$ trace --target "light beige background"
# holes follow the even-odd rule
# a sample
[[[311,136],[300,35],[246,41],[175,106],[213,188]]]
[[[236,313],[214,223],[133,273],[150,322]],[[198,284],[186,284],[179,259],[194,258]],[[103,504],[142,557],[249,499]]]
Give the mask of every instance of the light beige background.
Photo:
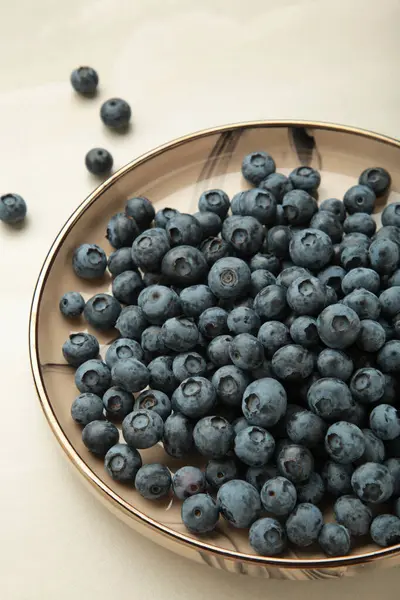
[[[346,123],[400,137],[399,28],[400,0],[110,0],[0,0],[0,192],[18,191],[29,204],[29,219],[25,230],[14,232],[0,226],[1,287],[0,306],[2,341],[0,348],[1,395],[0,460],[0,596],[1,600],[144,599],[253,598],[327,600],[354,596],[373,598],[388,594],[389,586],[398,594],[400,571],[391,571],[352,580],[300,584],[259,580],[230,575],[186,562],[131,532],[95,502],[61,454],[41,414],[30,375],[27,346],[28,310],[35,280],[47,250],[63,222],[96,184],[83,167],[83,156],[91,146],[104,145],[112,151],[117,168],[153,146],[190,131],[226,122],[267,118],[302,118]],[[133,132],[126,137],[105,131],[98,117],[100,102],[115,94],[130,101],[133,111]],[[68,80],[71,69],[81,64],[90,64],[99,70],[102,94],[93,101],[81,100],[72,93]]]

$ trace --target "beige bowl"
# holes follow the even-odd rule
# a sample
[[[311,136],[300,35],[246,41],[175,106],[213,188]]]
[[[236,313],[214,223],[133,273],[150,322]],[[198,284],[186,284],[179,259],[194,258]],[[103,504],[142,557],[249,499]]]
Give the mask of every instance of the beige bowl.
[[[81,440],[81,430],[72,420],[70,414],[71,403],[77,394],[74,384],[74,371],[63,359],[61,346],[71,331],[90,330],[84,321],[72,322],[63,318],[58,309],[59,297],[68,290],[79,290],[87,299],[96,292],[109,291],[112,283],[108,276],[100,283],[87,282],[76,277],[71,267],[72,254],[76,246],[84,242],[97,243],[108,252],[112,250],[105,238],[106,225],[111,215],[123,209],[126,199],[135,195],[148,196],[158,209],[168,206],[175,207],[185,212],[196,212],[199,195],[208,188],[223,188],[230,195],[248,187],[241,175],[241,162],[244,154],[263,148],[272,154],[280,172],[287,173],[299,164],[311,165],[320,170],[322,177],[319,200],[329,197],[342,198],[346,189],[355,184],[362,169],[373,166],[383,166],[391,173],[393,181],[389,201],[400,201],[400,143],[382,136],[350,128],[318,123],[292,122],[258,122],[219,127],[182,138],[154,150],[128,164],[95,190],[77,209],[64,226],[54,242],[45,261],[35,289],[30,320],[30,352],[33,375],[41,404],[48,421],[63,450],[99,498],[118,516],[131,526],[156,542],[188,558],[228,571],[279,578],[300,579],[334,577],[357,573],[364,566],[382,566],[396,563],[400,552],[400,545],[385,549],[364,545],[356,546],[350,556],[328,559],[315,548],[304,551],[291,551],[283,558],[255,556],[247,540],[247,532],[233,529],[222,521],[212,535],[197,537],[188,533],[180,521],[180,501],[174,500],[147,502],[134,489],[114,482],[104,470],[102,461],[89,454]],[[173,471],[182,464],[166,455],[160,445],[143,453],[144,461],[164,461]],[[105,333],[93,331],[100,341],[102,357],[108,345],[117,337],[115,330]],[[378,203],[377,214],[382,210],[387,200]]]

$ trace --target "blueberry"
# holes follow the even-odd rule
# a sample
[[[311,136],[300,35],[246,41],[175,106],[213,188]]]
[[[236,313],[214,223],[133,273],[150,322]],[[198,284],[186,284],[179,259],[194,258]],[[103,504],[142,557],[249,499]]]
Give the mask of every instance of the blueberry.
[[[81,94],[86,95],[92,95],[96,92],[99,80],[97,72],[93,68],[86,66],[82,66],[78,68],[73,70],[71,74],[70,79],[71,84],[75,91]]]
[[[385,373],[396,373],[400,372],[400,340],[392,340],[387,342],[386,342],[379,352],[377,356],[377,363],[381,371]]]
[[[276,519],[270,518],[261,518],[252,524],[249,531],[249,542],[251,546],[258,554],[266,556],[272,556],[283,553],[287,545],[287,540],[284,527]]]
[[[122,432],[125,440],[129,446],[136,448],[149,448],[154,446],[162,439],[164,424],[160,415],[153,410],[140,409],[132,412],[125,417],[122,423]]]
[[[219,298],[227,299],[241,296],[249,289],[251,280],[251,273],[249,268],[244,261],[233,257],[228,257],[218,260],[211,268],[208,275],[208,285],[213,294]]]
[[[153,206],[151,202],[147,198],[142,196],[134,197],[127,200],[126,204],[125,209],[126,214],[134,219],[137,224],[141,229],[145,229],[149,227],[155,216],[155,211]]]
[[[276,218],[277,202],[273,194],[269,191],[258,188],[242,192],[232,199],[231,209],[233,215],[250,216],[255,218],[264,225],[274,225]]]
[[[355,244],[344,247],[340,252],[339,261],[342,267],[346,270],[351,270],[357,268],[365,268],[369,266],[368,248],[364,247],[360,244]]]
[[[387,285],[390,287],[395,286],[399,286],[400,284],[400,269],[396,269],[390,277],[387,282]]]
[[[199,335],[197,327],[193,320],[189,319],[186,317],[174,317],[166,320],[161,329],[161,337],[166,347],[177,352],[182,351],[187,351],[193,349],[197,344]]]
[[[145,361],[150,361],[157,356],[159,356],[166,353],[167,350],[161,336],[161,327],[153,325],[154,326],[147,327],[143,332],[141,336],[141,345]]]
[[[104,175],[110,173],[113,165],[113,158],[110,152],[104,148],[96,147],[89,150],[85,156],[85,164],[87,169],[91,174],[96,175]]]
[[[117,443],[119,438],[119,432],[115,425],[105,420],[95,420],[88,423],[84,428],[82,432],[82,441],[89,451],[97,456],[105,456],[109,449]]]
[[[199,453],[208,458],[215,459],[223,458],[228,453],[232,446],[234,437],[234,430],[230,423],[224,418],[220,416],[208,416],[200,419],[195,426],[193,432],[193,437],[195,446]]]
[[[72,263],[75,274],[79,277],[85,279],[96,279],[103,276],[107,265],[107,258],[103,250],[98,246],[94,244],[83,244],[74,250]],[[1,205],[1,199],[0,201],[0,207]]]
[[[349,388],[344,382],[336,378],[327,377],[318,380],[311,385],[308,391],[307,400],[309,407],[312,411],[326,421],[331,422],[345,418],[350,410],[354,407],[355,403]]]
[[[166,233],[164,229],[156,227],[156,228],[146,230],[137,237],[134,240],[132,247],[132,257],[135,264],[143,270],[155,272],[159,270],[161,266],[163,258],[170,249],[169,241]]]
[[[289,192],[284,196],[282,204],[285,216],[289,224],[293,226],[304,225],[308,225],[312,219],[313,215],[317,212],[318,208],[316,200],[306,191],[299,189],[295,189]]]
[[[273,227],[268,231],[267,236],[267,243],[269,252],[279,258],[289,258],[289,247],[290,241],[292,237],[292,230],[287,226],[278,225]]]
[[[172,485],[174,493],[181,501],[192,496],[203,492],[205,488],[205,474],[199,469],[192,466],[184,466],[176,471],[172,478]]]
[[[162,273],[168,278],[171,283],[175,283],[181,286],[191,285],[200,282],[205,277],[207,270],[207,264],[202,252],[193,246],[183,245],[171,249],[167,252],[162,260],[161,269]]]
[[[218,237],[209,237],[200,244],[200,249],[208,265],[211,266],[220,259],[230,256],[232,254],[232,250],[229,244],[224,240]]]
[[[91,393],[83,393],[76,397],[71,407],[71,415],[74,421],[80,425],[84,426],[93,421],[101,420],[103,417],[103,404],[102,400],[98,395]]]
[[[317,505],[321,502],[325,492],[325,485],[323,479],[318,473],[314,472],[310,474],[310,478],[305,482],[297,487],[297,498],[300,503],[304,503],[305,502]]]
[[[200,212],[209,212],[216,213],[223,220],[226,216],[230,207],[230,203],[229,198],[225,192],[219,189],[212,189],[206,191],[202,193],[199,199],[198,206]]]
[[[85,306],[85,302],[83,296],[78,292],[66,292],[60,300],[59,305],[60,312],[67,317],[77,317],[81,315]]]
[[[254,299],[254,310],[262,320],[275,320],[283,317],[287,313],[286,291],[283,287],[276,285],[269,285],[260,291]]]
[[[65,359],[72,366],[77,367],[89,360],[97,358],[99,351],[99,344],[96,338],[91,334],[84,332],[71,334],[62,347],[62,352]]]
[[[152,464],[145,464],[137,472],[135,480],[135,488],[145,499],[154,500],[162,498],[168,495],[171,487],[172,481],[170,472],[167,467],[161,464],[154,463]]]
[[[318,171],[311,167],[305,166],[301,166],[294,169],[289,175],[289,179],[295,189],[304,190],[311,193],[316,191],[319,186],[321,181],[321,177]]]
[[[379,301],[382,311],[383,315],[387,318],[392,318],[400,313],[400,286],[392,286],[382,292],[379,297]]]
[[[214,307],[217,301],[216,298],[209,287],[201,284],[187,287],[181,291],[180,298],[181,309],[186,316],[195,318],[199,317],[201,313],[208,308]]]
[[[278,203],[282,203],[284,195],[293,189],[293,186],[289,178],[284,175],[280,173],[272,173],[259,183],[259,188],[266,190],[272,193]]]
[[[384,547],[396,545],[400,542],[400,519],[394,515],[388,514],[381,514],[374,518],[371,525],[370,532],[373,541],[380,546]]]
[[[260,327],[258,334],[258,338],[264,347],[265,352],[268,357],[272,358],[276,351],[286,345],[291,343],[291,339],[288,328],[284,324],[279,321],[268,321]]]
[[[112,380],[114,384],[130,392],[138,392],[144,389],[149,383],[150,374],[146,366],[138,360],[134,358],[122,358],[115,363],[111,370]]]
[[[371,188],[364,185],[355,185],[348,190],[345,194],[343,200],[346,209],[349,214],[360,213],[366,213],[370,214],[374,211],[376,197],[375,194]]]
[[[353,344],[356,340],[360,332],[361,326],[359,317],[354,310],[342,304],[333,304],[324,309],[320,314],[317,320],[318,333],[321,339],[328,347],[336,349],[343,349]]]
[[[101,107],[100,114],[101,119],[106,126],[113,129],[120,129],[125,128],[128,126],[131,116],[131,109],[129,105],[125,100],[118,98],[111,98],[103,103]]]
[[[398,245],[390,240],[378,239],[371,243],[368,252],[372,268],[380,274],[392,274],[398,266],[400,255],[400,253]]]
[[[279,258],[274,255],[270,253],[265,254],[261,253],[256,253],[251,259],[249,265],[252,272],[256,271],[261,269],[269,271],[273,275],[278,275],[281,269],[281,264]]]
[[[286,522],[286,530],[289,541],[298,546],[303,547],[307,547],[317,540],[323,525],[323,517],[321,512],[317,507],[310,503],[300,503],[290,515]]]
[[[226,482],[237,478],[238,474],[238,470],[235,461],[229,458],[223,459],[214,459],[207,462],[205,473],[206,481],[212,488],[217,489]]]
[[[341,556],[346,555],[350,552],[351,542],[350,534],[347,528],[342,525],[335,523],[325,523],[323,526],[319,535],[318,540],[319,544],[324,552],[329,556]]]
[[[327,491],[332,495],[336,497],[351,493],[352,492],[351,481],[351,476],[353,472],[353,468],[352,465],[346,464],[347,465],[337,463],[332,461],[327,461],[324,466],[321,474]]]
[[[209,412],[215,405],[216,401],[216,392],[211,382],[203,377],[196,376],[185,379],[175,390],[172,397],[172,402],[174,409],[190,418],[198,418],[203,416]]]
[[[379,400],[384,396],[386,382],[384,375],[378,370],[373,368],[363,368],[356,371],[353,376],[350,383],[350,389],[353,395],[359,402],[368,404],[377,402]]]
[[[142,310],[147,320],[154,325],[163,325],[165,321],[181,314],[181,305],[180,298],[174,290],[162,285],[153,285],[144,289],[138,297],[138,303]]]
[[[106,237],[112,246],[117,249],[122,247],[126,247],[131,245],[139,233],[139,229],[135,221],[125,213],[121,212],[114,215],[110,220],[107,226],[107,230]]]
[[[353,372],[353,363],[350,357],[349,357],[344,353],[338,350],[328,349],[323,350],[318,356],[317,361],[317,368],[322,377],[335,377],[343,381],[347,381],[351,376]]]
[[[245,156],[242,163],[242,173],[244,178],[251,183],[256,186],[268,176],[275,172],[276,168],[275,162],[269,154],[263,151],[256,151],[258,152],[253,152]]]
[[[245,372],[233,365],[228,365],[220,368],[215,372],[212,378],[212,384],[217,392],[217,396],[222,403],[231,406],[241,406],[242,398],[244,392],[250,382],[248,376]]]
[[[217,505],[224,518],[232,525],[237,528],[247,528],[259,517],[261,510],[261,503],[259,494],[255,488],[250,484],[244,481],[235,479],[223,484],[218,491],[217,498]]]
[[[99,330],[106,330],[115,326],[120,315],[121,311],[121,305],[114,297],[108,294],[97,294],[88,300],[85,306],[83,314],[85,318],[91,326]]]
[[[288,287],[286,298],[289,305],[296,314],[303,315],[318,315],[325,306],[326,304],[326,288],[318,278],[308,275],[297,277]]]
[[[120,333],[123,338],[128,338],[138,340],[140,340],[143,332],[147,327],[148,323],[141,308],[137,306],[128,306],[123,308],[116,322],[115,327]]]
[[[338,523],[344,525],[349,530],[352,535],[356,536],[365,535],[369,530],[370,524],[372,520],[372,513],[370,509],[357,498],[355,496],[345,495],[337,499],[334,505],[334,511],[335,517]]]
[[[225,219],[222,228],[222,238],[231,245],[238,254],[245,257],[252,256],[260,251],[264,237],[264,233],[263,226],[254,217],[248,216],[241,216],[233,215]]]
[[[294,413],[288,421],[286,428],[287,428],[287,434],[293,443],[306,446],[307,447],[312,447],[323,441],[326,430],[326,426],[323,420],[318,415],[306,410],[302,410]]]
[[[271,378],[264,378],[253,382],[246,388],[243,395],[242,406],[243,414],[250,424],[268,428],[276,424],[286,411],[287,403],[287,398],[285,390],[279,382]]]
[[[315,319],[311,317],[307,316],[300,316],[294,320],[290,328],[290,334],[292,339],[295,343],[304,347],[309,348],[315,346],[319,343],[319,338]]]
[[[387,404],[380,404],[373,409],[370,414],[370,427],[377,437],[385,441],[394,439],[400,435],[400,419],[396,408]]]
[[[232,334],[236,335],[244,333],[256,334],[260,328],[261,322],[259,317],[255,311],[249,308],[243,307],[239,307],[232,310],[228,316],[227,323],[229,329]]]
[[[137,397],[134,404],[134,410],[138,411],[142,409],[157,412],[164,422],[171,414],[171,401],[165,393],[159,390],[153,390],[149,389],[140,393]]]
[[[360,459],[357,464],[362,464],[365,462],[383,462],[385,455],[385,447],[383,442],[369,429],[363,429],[362,432],[364,436],[365,445],[365,449],[364,453]]]
[[[346,217],[346,210],[344,205],[342,201],[338,199],[334,198],[325,199],[321,204],[319,208],[320,211],[326,211],[331,213],[338,218],[341,223],[343,223]]]
[[[389,203],[384,209],[381,216],[382,226],[391,226],[400,227],[400,203]]]
[[[144,288],[142,279],[136,271],[126,271],[116,276],[112,283],[112,292],[115,298],[120,302],[127,305],[136,304],[140,291]]]
[[[224,309],[217,307],[212,307],[205,310],[200,316],[198,322],[198,327],[201,334],[207,338],[211,339],[223,334],[228,333],[227,323],[228,313]]]
[[[220,367],[231,363],[230,355],[229,353],[230,347],[233,337],[226,335],[221,335],[213,339],[209,344],[207,350],[207,355],[209,359],[216,367]]]
[[[172,413],[165,421],[164,425],[163,444],[165,452],[169,455],[175,458],[182,458],[192,451],[193,445],[193,426],[190,420],[180,413]]]
[[[392,477],[387,467],[382,464],[370,462],[362,465],[356,469],[353,473],[351,480],[352,487],[355,493],[362,501],[374,504],[382,503],[389,499],[393,493],[393,482]]]
[[[369,237],[373,236],[376,230],[376,223],[370,214],[358,212],[347,217],[343,224],[343,231],[347,234],[357,232],[365,234]]]
[[[380,287],[380,277],[374,270],[367,268],[361,268],[363,267],[350,270],[344,277],[342,283],[342,287],[343,293],[347,295],[359,288],[363,288],[374,294],[378,294]]]
[[[315,270],[319,270],[330,262],[333,252],[333,247],[332,242],[328,235],[321,230],[309,228],[294,232],[292,239],[289,246],[290,256],[295,265]]]
[[[256,368],[262,364],[264,356],[264,350],[262,344],[256,337],[245,332],[234,337],[230,345],[229,352],[232,362],[238,367],[245,370],[251,370]]]
[[[137,450],[122,443],[118,443],[108,450],[107,454],[105,456],[104,466],[108,474],[116,481],[127,483],[133,483],[139,469],[142,465],[142,461],[140,455]]]
[[[172,364],[173,366],[173,361],[172,357],[163,355],[155,358],[148,365],[148,370],[150,375],[149,386],[153,389],[158,389],[168,394],[172,393],[175,389],[178,383],[173,373]]]
[[[311,373],[314,366],[314,362],[312,354],[306,349],[300,346],[292,344],[289,344],[279,349],[272,357],[272,369],[277,377],[285,381],[295,381],[307,378]]]
[[[360,319],[370,319],[375,320],[379,317],[381,309],[378,298],[372,293],[367,290],[361,288],[355,290],[343,298],[343,303],[357,313]]]
[[[372,189],[372,190],[378,197],[384,195],[388,190],[391,184],[391,179],[390,175],[384,168],[378,167],[372,167],[364,170],[361,174],[359,178],[359,184],[367,186]]]
[[[372,240],[390,240],[398,246],[400,246],[400,228],[394,224],[392,225],[385,225],[378,230],[374,236]]]
[[[175,378],[178,382],[182,382],[186,379],[193,376],[203,376],[206,372],[206,363],[203,357],[199,354],[195,352],[188,352],[177,355],[174,359],[172,367]]]
[[[78,367],[75,373],[75,384],[80,392],[88,392],[101,395],[110,387],[111,379],[111,374],[107,365],[100,360],[90,359],[85,362]]]
[[[180,213],[169,220],[165,227],[171,247],[174,246],[188,244],[186,245],[197,246],[202,241],[203,235],[201,227],[197,220],[192,215],[188,214]]]
[[[169,220],[173,218],[179,214],[179,211],[174,208],[166,207],[156,212],[154,219],[154,224],[156,228],[160,228],[165,229],[167,224]]]
[[[389,471],[392,478],[393,484],[393,494],[398,497],[400,493],[400,459],[392,457],[387,460],[384,464]]]
[[[308,480],[314,468],[314,460],[310,451],[304,446],[289,443],[280,450],[277,459],[277,465],[279,473],[294,483],[303,483]]]
[[[221,231],[222,227],[222,221],[218,214],[213,212],[205,211],[207,212],[198,212],[193,215],[196,220],[200,226],[202,234],[202,239],[206,239],[210,237],[218,236]]]
[[[343,228],[340,220],[331,213],[327,211],[320,211],[315,214],[311,220],[310,225],[311,228],[320,230],[325,232],[331,239],[333,243],[337,243],[341,242],[343,234],[343,229],[346,223],[345,221]]]
[[[108,268],[110,272],[114,277],[126,271],[136,270],[136,267],[133,261],[132,256],[131,247],[123,247],[116,250],[109,255],[108,262]]]
[[[394,327],[392,322],[389,323],[389,322],[382,317],[379,317],[379,318],[377,322],[381,325],[385,332],[386,337],[386,341],[390,341],[391,340],[395,337],[396,333],[395,327]]]
[[[343,421],[338,421],[329,427],[325,437],[325,447],[328,453],[336,462],[344,464],[349,464],[357,460],[363,455],[365,448],[365,441],[362,431],[354,424]]]
[[[121,421],[133,410],[133,398],[131,393],[116,386],[108,389],[103,396],[103,404],[106,412],[106,416],[112,420]]]
[[[297,501],[297,496],[296,489],[290,481],[284,477],[279,476],[274,478],[269,479],[263,486],[260,493],[261,502],[265,510],[275,516],[286,516],[293,511]]]
[[[208,533],[214,530],[218,521],[219,515],[219,511],[215,502],[210,495],[202,493],[186,498],[182,505],[181,514],[182,520],[187,529],[192,532],[198,534]]]
[[[278,471],[275,465],[264,465],[260,467],[249,467],[246,471],[246,481],[255,487],[259,492],[265,483],[271,479],[278,476]]]
[[[346,271],[340,266],[336,265],[332,265],[327,267],[323,270],[318,273],[318,278],[322,285],[331,287],[335,291],[338,296],[342,296],[342,282],[346,275]]]

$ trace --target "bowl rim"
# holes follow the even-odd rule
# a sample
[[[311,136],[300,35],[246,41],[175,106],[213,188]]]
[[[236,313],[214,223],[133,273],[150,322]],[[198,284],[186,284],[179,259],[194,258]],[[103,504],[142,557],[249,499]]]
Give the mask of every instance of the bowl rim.
[[[135,508],[116,493],[89,468],[73,447],[57,419],[43,382],[38,352],[38,317],[40,304],[49,273],[59,250],[65,239],[79,219],[102,194],[130,171],[164,152],[193,141],[212,135],[222,134],[231,131],[259,128],[289,128],[302,127],[355,135],[387,144],[400,150],[400,141],[390,137],[360,128],[326,122],[302,120],[256,120],[216,126],[185,135],[158,146],[131,161],[117,171],[95,189],[74,211],[64,224],[54,240],[42,265],[35,287],[29,315],[29,352],[31,369],[39,401],[46,418],[57,440],[67,456],[93,488],[118,511],[178,543],[188,546],[193,550],[226,559],[261,566],[271,566],[287,569],[308,569],[349,567],[387,557],[392,557],[400,552],[400,544],[351,556],[313,559],[288,558],[259,556],[222,548],[174,530],[153,519]]]

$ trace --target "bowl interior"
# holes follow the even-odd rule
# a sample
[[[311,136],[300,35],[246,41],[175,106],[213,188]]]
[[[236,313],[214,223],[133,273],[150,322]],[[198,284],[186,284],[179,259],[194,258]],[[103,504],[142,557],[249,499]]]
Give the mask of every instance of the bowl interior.
[[[31,344],[33,368],[42,404],[56,434],[74,462],[97,487],[102,487],[110,501],[121,504],[137,518],[146,520],[153,526],[170,535],[178,535],[184,541],[235,552],[239,559],[250,560],[253,552],[247,541],[247,532],[233,529],[222,522],[215,533],[200,539],[188,533],[180,521],[180,502],[175,500],[151,502],[145,500],[131,488],[114,482],[104,470],[102,461],[90,455],[81,442],[81,429],[71,420],[70,407],[77,393],[74,383],[74,371],[63,359],[61,346],[70,333],[83,330],[93,333],[99,340],[103,358],[108,345],[118,336],[115,330],[103,333],[91,330],[83,320],[70,321],[62,317],[58,308],[59,297],[69,290],[79,290],[86,299],[98,292],[111,291],[111,279],[106,276],[102,282],[92,283],[76,278],[71,267],[72,253],[77,245],[86,242],[99,244],[109,254],[112,250],[105,237],[106,225],[112,214],[123,210],[126,199],[135,195],[144,195],[151,199],[157,209],[168,206],[190,213],[197,211],[197,201],[201,192],[210,188],[223,188],[230,196],[248,186],[241,176],[241,162],[244,154],[264,148],[274,156],[278,171],[286,174],[300,164],[312,165],[321,171],[322,181],[319,191],[319,201],[332,197],[342,198],[346,189],[355,184],[362,170],[371,166],[382,166],[389,170],[393,180],[390,196],[378,205],[376,219],[386,203],[400,200],[400,146],[389,140],[360,132],[313,124],[260,124],[228,127],[188,137],[159,149],[126,167],[116,174],[79,207],[58,237],[48,257],[40,278],[34,301]],[[173,471],[183,463],[166,456],[161,445],[143,452],[144,462],[165,462]],[[294,553],[276,561],[286,565],[296,557],[309,562],[326,558],[314,548]],[[376,550],[373,546],[359,545],[353,549],[353,560],[361,560],[368,553]]]

